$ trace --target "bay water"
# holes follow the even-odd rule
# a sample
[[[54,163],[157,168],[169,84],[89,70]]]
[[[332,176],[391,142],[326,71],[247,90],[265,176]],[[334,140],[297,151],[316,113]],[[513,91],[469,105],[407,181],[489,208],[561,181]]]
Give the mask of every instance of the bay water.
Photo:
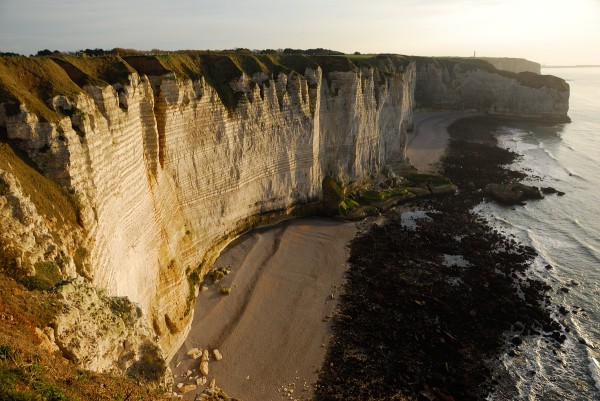
[[[507,353],[498,361],[492,362],[500,383],[489,400],[600,400],[600,68],[587,67],[583,68],[544,68],[541,73],[561,77],[569,83],[571,89],[570,110],[571,123],[552,125],[526,123],[508,125],[497,130],[495,134],[501,146],[523,155],[511,168],[524,170],[532,176],[526,183],[540,187],[551,187],[564,192],[565,196],[547,195],[544,200],[528,202],[524,207],[504,207],[489,202],[479,206],[476,210],[509,235],[514,235],[523,243],[533,246],[540,253],[529,274],[548,283],[552,288],[549,293],[552,300],[550,308],[556,319],[563,322],[567,339],[559,349],[543,336],[525,336],[516,356]],[[507,332],[507,340],[515,334]]]

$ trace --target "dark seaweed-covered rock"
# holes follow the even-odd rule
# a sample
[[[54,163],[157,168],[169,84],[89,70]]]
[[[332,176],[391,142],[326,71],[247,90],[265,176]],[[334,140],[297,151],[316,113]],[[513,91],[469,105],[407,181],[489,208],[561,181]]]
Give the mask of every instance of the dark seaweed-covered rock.
[[[532,186],[528,186],[520,183],[510,183],[508,184],[489,184],[485,186],[484,193],[485,195],[490,197],[500,203],[510,205],[521,204],[523,201],[533,199],[542,199],[543,196],[538,188]]]
[[[349,272],[338,315],[345,317],[337,320],[316,391],[316,400],[483,400],[497,381],[491,374],[485,361],[498,356],[505,345],[505,333],[517,326],[523,334],[511,341],[512,354],[516,356],[523,336],[544,332],[557,344],[564,340],[559,325],[542,306],[548,288],[544,283],[529,279],[518,281],[535,256],[535,251],[500,233],[470,210],[483,199],[481,189],[489,182],[509,183],[525,177],[522,173],[505,169],[502,165],[508,164],[518,155],[489,144],[452,140],[441,164],[441,172],[460,188],[457,194],[417,200],[417,208],[430,211],[427,218],[418,221],[418,229],[414,231],[403,225],[399,212],[388,212],[385,223],[376,225],[352,241]],[[445,255],[461,255],[469,264],[465,267],[444,265]]]

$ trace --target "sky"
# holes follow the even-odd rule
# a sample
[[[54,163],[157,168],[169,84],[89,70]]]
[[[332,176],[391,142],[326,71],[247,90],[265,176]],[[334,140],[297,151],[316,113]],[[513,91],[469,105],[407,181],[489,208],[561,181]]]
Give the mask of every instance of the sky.
[[[117,47],[145,50],[216,49],[248,48],[252,49],[315,48],[320,47],[351,53],[392,53],[427,56],[473,56],[522,57],[548,65],[600,64],[600,0],[288,0],[0,0],[0,50],[28,55],[44,49],[68,51],[90,48],[111,49]]]

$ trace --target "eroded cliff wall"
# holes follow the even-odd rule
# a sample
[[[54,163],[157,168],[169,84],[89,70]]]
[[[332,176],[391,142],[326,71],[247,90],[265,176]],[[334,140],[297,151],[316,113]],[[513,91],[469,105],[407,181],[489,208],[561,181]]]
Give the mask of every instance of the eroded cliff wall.
[[[191,54],[187,55],[47,59],[43,58],[0,58],[0,138],[22,153],[38,170],[65,188],[79,211],[76,224],[63,225],[63,232],[76,233],[56,245],[76,263],[66,263],[63,275],[83,274],[109,295],[125,296],[140,306],[149,325],[169,357],[175,352],[183,339],[192,316],[190,308],[195,288],[194,271],[204,275],[216,250],[255,221],[258,216],[319,200],[323,177],[328,174],[343,181],[364,180],[388,166],[393,167],[405,161],[406,130],[411,126],[415,100],[421,109],[471,109],[509,115],[567,117],[568,88],[563,81],[528,79],[495,71],[489,64],[473,66],[466,63],[385,55],[369,57],[328,57]],[[20,264],[33,266],[44,253],[32,245],[32,251],[21,252]],[[104,369],[111,364],[96,360],[92,368]],[[79,360],[87,360],[79,347]],[[119,355],[111,354],[106,358],[119,359]],[[140,338],[150,338],[145,331]]]
[[[422,110],[438,110],[443,109],[480,111],[493,115],[540,119],[563,122],[569,121],[567,114],[570,94],[568,84],[560,78],[528,72],[515,73],[507,71],[497,70],[485,61],[474,59],[436,59],[418,58],[418,63],[415,99],[417,107]]]
[[[236,77],[221,87],[209,84],[201,73],[203,60],[183,57],[176,60],[199,72],[195,75],[168,70],[160,59],[135,57],[129,60],[138,72],[130,71],[122,82],[102,85],[97,75],[72,60],[60,61],[68,79],[84,84],[75,96],[57,95],[47,101],[55,121],[44,121],[24,103],[0,106],[0,125],[6,127],[6,138],[28,155],[43,172],[75,193],[81,210],[82,224],[88,234],[81,242],[89,254],[85,274],[110,295],[126,296],[141,306],[168,354],[174,352],[184,337],[190,318],[190,276],[211,249],[228,237],[251,217],[319,199],[324,174],[332,174],[344,181],[365,179],[387,165],[404,162],[405,128],[411,124],[415,64],[408,64],[400,71],[383,74],[368,66],[341,71],[330,71],[326,79],[319,64],[300,72],[286,68],[270,70],[266,67],[250,75],[238,68]],[[231,60],[219,60],[225,68],[236,69],[237,65]],[[234,98],[235,104],[227,104],[227,96]]]

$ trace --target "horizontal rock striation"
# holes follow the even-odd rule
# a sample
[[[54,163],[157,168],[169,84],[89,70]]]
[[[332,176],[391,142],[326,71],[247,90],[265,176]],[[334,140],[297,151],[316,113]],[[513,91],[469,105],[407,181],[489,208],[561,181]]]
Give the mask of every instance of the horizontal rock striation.
[[[476,109],[496,114],[566,117],[569,87],[560,80],[524,78],[467,63],[384,55],[369,57],[224,55],[192,53],[179,55],[84,58],[0,58],[0,139],[26,155],[39,171],[67,189],[78,208],[77,225],[81,238],[65,250],[80,249],[76,271],[113,296],[124,296],[138,304],[169,358],[184,339],[192,316],[190,307],[197,281],[211,265],[215,252],[242,230],[254,224],[259,216],[275,212],[286,214],[294,207],[320,200],[323,177],[332,176],[343,182],[367,180],[373,173],[405,163],[406,131],[411,128],[415,99],[420,108]],[[88,366],[100,370],[112,365],[90,350],[94,363]],[[77,351],[78,361],[90,360],[80,346]],[[73,267],[62,273],[74,277]],[[553,87],[537,85],[549,81]]]
[[[318,64],[299,73],[289,69],[258,71],[250,76],[240,68],[232,81],[218,84],[217,77],[202,76],[204,60],[184,57],[171,61],[184,62],[196,75],[167,70],[158,58],[133,58],[129,60],[138,72],[129,72],[127,82],[100,86],[96,76],[69,59],[61,60],[65,76],[54,78],[87,83],[75,97],[56,95],[49,100],[55,121],[44,121],[23,102],[11,113],[2,105],[2,121],[8,139],[27,153],[42,171],[77,194],[87,235],[84,243],[89,252],[89,271],[83,272],[111,295],[126,296],[141,306],[168,353],[176,351],[191,318],[189,311],[190,275],[214,246],[230,236],[250,217],[318,200],[324,175],[331,174],[345,181],[364,179],[389,164],[403,163],[404,129],[411,124],[415,66],[411,63],[397,73],[382,74],[370,66],[330,72],[326,80]],[[239,68],[231,60],[221,59],[226,68]],[[228,103],[227,95],[235,99],[235,104]]]

